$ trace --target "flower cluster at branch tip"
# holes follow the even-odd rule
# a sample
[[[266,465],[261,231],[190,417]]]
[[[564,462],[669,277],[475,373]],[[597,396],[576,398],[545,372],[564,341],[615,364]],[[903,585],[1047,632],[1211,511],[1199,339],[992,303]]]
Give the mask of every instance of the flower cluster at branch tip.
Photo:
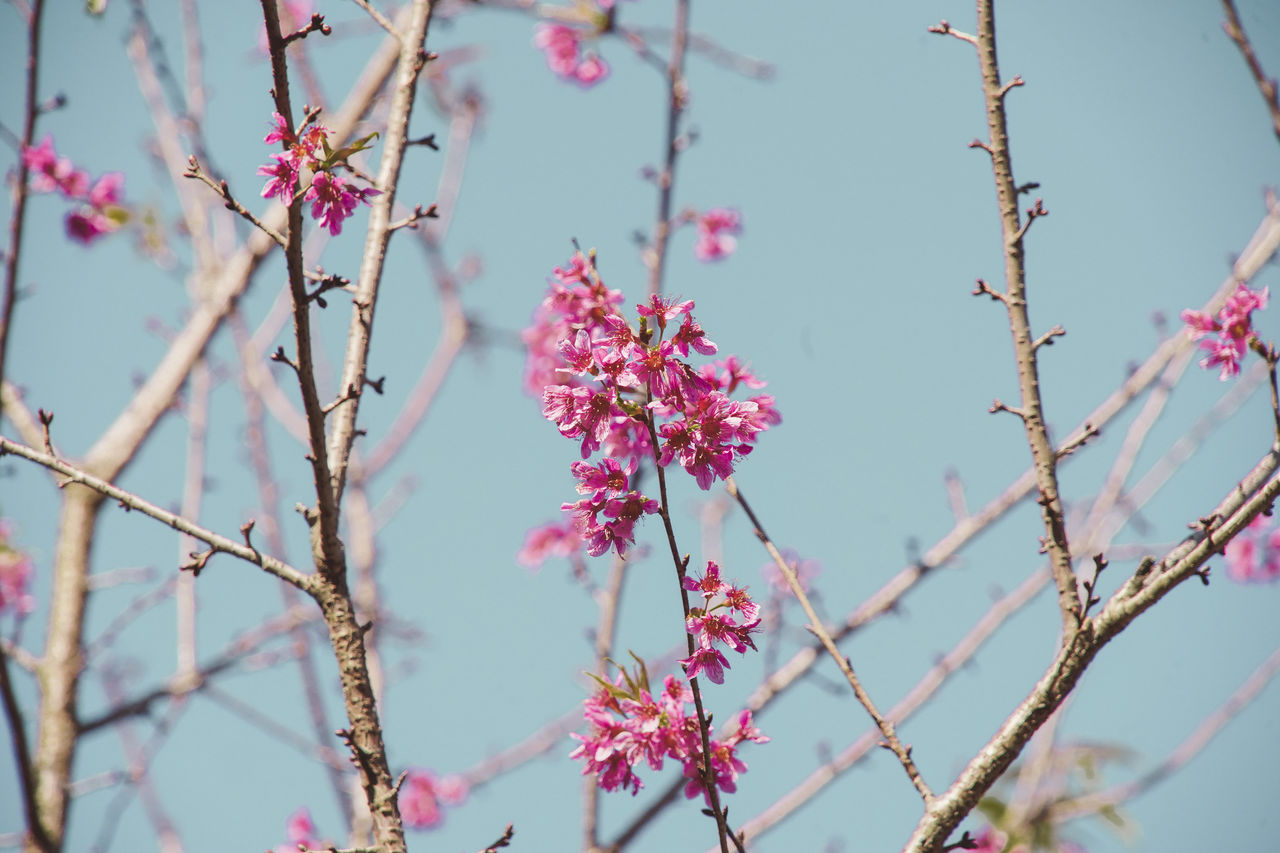
[[[724,680],[724,670],[730,668],[729,662],[715,644],[728,645],[741,655],[749,647],[755,650],[756,646],[750,635],[760,629],[759,606],[751,600],[745,587],[737,587],[721,580],[719,565],[710,561],[702,578],[687,576],[682,580],[685,590],[701,594],[704,599],[703,607],[691,607],[686,624],[687,632],[694,637],[697,648],[691,656],[680,660],[688,677],[693,678],[704,672],[713,683],[722,684]],[[734,612],[744,621],[740,623],[733,617]],[[719,601],[712,606],[712,600],[718,597]]]
[[[286,836],[288,840],[285,844],[277,845],[270,853],[297,853],[301,849],[317,850],[325,848],[325,843],[317,839],[316,830],[308,809],[304,807],[294,812],[289,818],[286,825]]]
[[[1259,291],[1252,291],[1243,283],[1239,283],[1236,290],[1216,316],[1190,309],[1182,311],[1181,318],[1186,325],[1186,330],[1193,340],[1200,340],[1200,348],[1209,354],[1199,364],[1206,369],[1220,368],[1220,379],[1224,381],[1240,373],[1240,360],[1250,346],[1258,342],[1257,334],[1252,326],[1252,312],[1266,307],[1269,295],[1267,287]],[[1216,338],[1208,337],[1216,334]]]
[[[380,190],[371,187],[360,188],[334,172],[337,167],[344,164],[351,154],[366,149],[376,134],[372,134],[336,151],[328,143],[328,130],[323,125],[313,124],[296,133],[290,130],[282,114],[274,113],[272,129],[263,140],[268,144],[283,142],[287,150],[270,156],[275,162],[259,167],[257,174],[268,177],[261,194],[263,198],[277,197],[286,206],[293,204],[305,171],[312,175],[310,184],[302,200],[311,202],[310,215],[333,236],[340,234],[343,221],[352,216],[359,203],[369,204],[368,198],[382,194]]]
[[[40,145],[23,149],[22,160],[30,173],[29,186],[31,191],[39,193],[58,193],[79,205],[66,216],[65,225],[68,236],[87,247],[101,236],[117,230],[129,220],[131,214],[122,204],[123,174],[118,172],[106,173],[93,182],[87,171],[76,168],[68,158],[58,156],[54,148],[52,137],[46,136]]]
[[[586,89],[608,77],[609,66],[599,55],[592,52],[582,53],[581,42],[584,34],[582,30],[562,24],[542,23],[535,28],[533,44],[545,53],[547,64],[551,71],[563,79],[575,82]]]
[[[8,520],[0,520],[0,615],[9,610],[20,617],[34,611],[35,599],[28,591],[33,571],[33,565],[29,555],[15,547],[13,543],[13,528]]]
[[[1259,515],[1226,545],[1223,552],[1227,567],[1227,574],[1233,580],[1241,583],[1256,582],[1273,582],[1280,578],[1280,527],[1271,527],[1271,519],[1263,515]]]
[[[734,252],[737,246],[736,235],[742,234],[741,215],[737,210],[725,208],[713,208],[697,216],[696,221],[697,238],[694,249],[695,256],[699,261],[708,262],[722,260]]]
[[[582,498],[561,508],[573,514],[578,534],[593,557],[613,548],[621,556],[632,541],[635,524],[643,515],[659,512],[658,503],[630,488],[630,478],[642,460],[655,458],[664,467],[676,461],[705,489],[732,474],[735,460],[750,453],[758,433],[781,421],[772,396],[759,393],[744,400],[730,398],[735,391],[764,387],[734,356],[695,368],[687,360],[691,351],[710,356],[718,351],[691,313],[695,303],[656,295],[637,307],[639,319],[635,329],[619,311],[623,294],[605,287],[591,258],[578,252],[565,268],[556,268],[547,293],[524,336],[528,352],[525,375],[525,389],[542,397],[543,413],[565,437],[578,440],[583,461],[599,450],[605,456],[599,464],[575,463],[572,467]],[[651,442],[650,421],[660,443],[656,453]],[[543,537],[553,543],[553,533]]]
[[[399,805],[402,817],[406,826],[417,829],[435,828],[443,822],[443,805],[459,805],[465,801],[469,791],[467,783],[460,776],[447,776],[439,779],[430,770],[409,770],[400,788]]]
[[[569,757],[584,760],[583,775],[596,774],[598,785],[605,790],[630,789],[634,796],[644,784],[634,770],[644,761],[653,771],[661,770],[667,757],[681,763],[686,777],[685,797],[707,796],[700,774],[703,754],[701,733],[697,715],[685,707],[693,702],[693,694],[686,682],[669,674],[658,697],[652,696],[643,664],[634,676],[624,670],[610,683],[596,677],[600,689],[584,702],[584,715],[590,727],[588,735],[571,734],[579,743]],[[770,740],[754,727],[750,710],[742,710],[737,717],[737,729],[723,740],[709,738],[711,767],[718,789],[730,793],[736,790],[736,780],[748,767],[736,755],[737,746],[745,741],[765,743]]]

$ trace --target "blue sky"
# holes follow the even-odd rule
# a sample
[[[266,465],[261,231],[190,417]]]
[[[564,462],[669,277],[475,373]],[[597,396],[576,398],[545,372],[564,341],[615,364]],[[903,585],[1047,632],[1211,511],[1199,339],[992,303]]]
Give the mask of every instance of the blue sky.
[[[696,262],[688,228],[674,238],[666,289],[697,301],[696,315],[721,350],[749,361],[775,394],[784,420],[739,467],[738,481],[776,540],[822,562],[821,606],[842,617],[953,526],[942,474],[958,471],[971,508],[987,503],[1028,465],[1017,422],[986,413],[991,400],[1017,394],[1006,323],[998,305],[968,295],[975,277],[998,283],[1003,265],[988,160],[966,144],[985,133],[975,57],[968,45],[925,32],[942,18],[971,31],[971,5],[807,3],[801,11],[747,1],[693,5],[692,27],[724,47],[775,64],[772,81],[747,80],[695,53],[689,60],[691,145],[678,164],[676,207],[738,207],[746,224],[735,256],[712,266]],[[1015,175],[1037,182],[1051,215],[1031,229],[1027,267],[1034,326],[1068,331],[1040,360],[1049,422],[1061,433],[1079,422],[1159,341],[1152,317],[1204,303],[1263,217],[1262,189],[1279,181],[1280,148],[1244,63],[1221,30],[1217,3],[1003,4],[999,7],[1001,70],[1028,83],[1009,97]],[[498,336],[460,361],[429,419],[373,488],[374,500],[414,487],[378,539],[382,592],[397,618],[421,633],[382,641],[390,675],[384,717],[393,764],[461,773],[581,701],[594,606],[558,563],[533,575],[513,563],[525,532],[574,496],[568,466],[578,455],[520,391],[521,355]],[[444,252],[451,264],[478,257],[481,271],[462,293],[469,314],[500,334],[521,329],[574,239],[597,249],[605,281],[638,302],[646,279],[632,234],[652,228],[657,193],[640,173],[662,154],[663,80],[616,39],[600,46],[613,75],[587,92],[554,79],[531,42],[532,21],[522,13],[482,9],[432,29],[430,49],[479,48],[453,81],[477,86],[485,106]],[[165,346],[154,326],[178,327],[189,304],[184,278],[139,258],[124,237],[85,250],[62,239],[60,201],[40,196],[31,205],[10,374],[31,404],[56,412],[55,438],[74,457],[111,421]],[[1130,747],[1130,764],[1103,771],[1114,782],[1156,765],[1280,644],[1275,588],[1231,584],[1217,561],[1212,585],[1181,588],[1109,646],[1083,680],[1061,729],[1066,739]],[[292,810],[309,805],[322,833],[342,827],[320,765],[199,695],[180,716],[151,770],[188,850],[261,850],[280,841]],[[1277,690],[1273,685],[1180,774],[1125,807],[1141,830],[1128,848],[1094,820],[1069,830],[1089,851],[1263,848],[1276,834]],[[61,151],[92,172],[125,171],[128,197],[174,216],[173,188],[148,157],[152,129],[123,49],[130,9],[114,2],[101,20],[54,6],[46,27],[42,94],[66,93],[67,107],[41,120]],[[1024,505],[845,648],[880,706],[892,705],[985,611],[992,597],[1038,569],[1036,514]],[[1012,619],[903,731],[932,786],[942,789],[1020,700],[1050,657],[1058,623],[1052,599],[1043,595]],[[254,210],[269,107],[269,68],[255,53],[256,3],[204,4],[209,147],[216,165]],[[579,782],[563,748],[476,792],[436,833],[412,837],[413,849],[478,849],[514,821],[521,850],[569,849],[578,844]],[[729,806],[735,821],[756,814],[869,726],[850,696],[823,688],[836,671],[829,665],[760,718],[773,743],[743,752],[751,768]],[[758,850],[897,849],[915,824],[920,802],[887,753],[875,753],[761,842]],[[389,257],[370,373],[388,376],[388,395],[366,399],[360,414],[375,441],[388,427],[435,344],[440,318],[422,253],[400,239]],[[1230,488],[1271,443],[1268,402],[1258,394],[1214,434],[1118,543],[1173,543]],[[257,510],[229,335],[217,338],[205,525],[231,534]],[[94,570],[153,566],[156,580],[95,595],[90,636],[176,569],[178,542],[156,523],[106,509]],[[200,577],[200,642],[204,658],[281,608],[276,582],[222,559]],[[675,588],[652,521],[640,533],[656,553],[631,571],[618,646],[656,657],[681,639]],[[42,473],[6,459],[0,504],[34,557],[43,601],[58,499]],[[152,608],[121,634],[110,654],[136,692],[173,672],[173,607]],[[337,34],[311,45],[314,64],[336,103],[376,38],[353,4],[322,6]],[[181,497],[185,424],[170,416],[121,483],[163,506]],[[231,675],[219,688],[286,725],[308,731],[294,668]],[[1227,387],[1194,367],[1184,378],[1135,469],[1142,474]],[[1131,413],[1062,471],[1067,504],[1082,508],[1099,488]],[[686,806],[640,839],[637,850],[700,849],[712,841],[705,819]],[[762,551],[740,513],[725,522],[724,571],[761,590]],[[1280,7],[1242,1],[1241,12],[1264,66],[1280,74]],[[270,435],[284,508],[305,499],[309,477],[298,447],[278,429]],[[68,849],[91,849],[116,796],[102,790],[77,799]],[[689,479],[672,492],[681,548],[704,560],[695,511],[706,496]],[[710,698],[724,720],[764,674],[759,657],[738,662]],[[442,155],[416,151],[397,195],[404,203],[432,202]],[[76,765],[79,779],[121,766],[120,739],[106,732],[86,742]],[[135,796],[121,816],[111,850],[152,850],[153,834]],[[255,323],[269,308],[284,277],[279,259],[264,266],[242,307]],[[605,837],[665,786],[655,777],[642,794],[606,798]],[[338,364],[348,314],[338,298],[319,318],[330,366]],[[325,269],[353,274],[361,243],[356,224],[325,251]],[[20,80],[21,30],[10,8],[0,39],[4,79]],[[0,761],[0,833],[20,825],[8,751]],[[175,10],[158,3],[151,11],[175,68],[182,68]],[[666,26],[670,3],[622,3],[622,21]],[[20,88],[0,91],[0,122],[18,126]],[[422,100],[412,132],[444,134],[445,124]],[[290,558],[305,560],[305,530],[288,515]],[[106,706],[100,679],[85,680],[85,711]],[[1259,331],[1274,338],[1275,321],[1264,311]],[[39,613],[23,637],[39,646]],[[1133,563],[1115,560],[1112,583]]]

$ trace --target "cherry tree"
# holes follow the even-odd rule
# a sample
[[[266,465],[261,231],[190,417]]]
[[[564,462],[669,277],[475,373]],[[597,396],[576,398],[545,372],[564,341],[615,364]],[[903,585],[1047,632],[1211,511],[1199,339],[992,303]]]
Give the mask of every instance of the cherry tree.
[[[6,840],[29,851],[59,851],[152,843],[163,849],[379,850],[577,846],[590,852],[698,845],[717,851],[895,843],[910,851],[1099,849],[1134,832],[1132,801],[1194,771],[1193,759],[1263,692],[1280,664],[1273,637],[1239,651],[1245,678],[1200,670],[1167,674],[1205,696],[1175,743],[1134,770],[1124,731],[1073,729],[1073,702],[1162,714],[1140,688],[1197,643],[1189,613],[1262,635],[1280,544],[1270,513],[1280,490],[1280,397],[1267,318],[1269,267],[1280,244],[1280,206],[1270,192],[1225,266],[1222,245],[1178,246],[1220,264],[1220,280],[1179,282],[1180,303],[1140,286],[1145,315],[1105,293],[1126,284],[1100,264],[1080,286],[1053,270],[1103,247],[1063,245],[1122,202],[1137,246],[1156,206],[1121,179],[1088,210],[1054,163],[1096,144],[1102,166],[1141,146],[1106,128],[1049,146],[1056,63],[1026,50],[1024,11],[1001,41],[1028,69],[1000,67],[993,0],[869,38],[908,39],[936,65],[939,103],[896,121],[928,122],[935,196],[889,211],[906,189],[796,128],[795,142],[734,136],[747,104],[785,86],[787,70],[732,9],[696,27],[691,2],[481,0],[319,5],[265,0],[254,10],[210,4],[91,3],[75,17],[40,0],[14,0],[3,121],[11,152],[1,340],[0,688],[8,734]],[[1265,67],[1280,61],[1268,14],[1224,1],[1213,50],[1235,79],[1228,137],[1280,138],[1280,100]],[[860,281],[862,237],[765,253],[772,229],[839,211],[891,249],[895,281]],[[850,74],[821,84],[828,110],[897,82]],[[804,211],[769,201],[786,171],[823,180]],[[129,69],[137,96],[102,97]],[[735,146],[771,160],[734,169]],[[1120,104],[1136,84],[1121,79],[1103,93]],[[84,45],[68,81],[64,45]],[[1013,160],[1027,138],[1036,173]],[[1150,645],[1123,650],[1150,623]],[[1010,128],[1025,103],[1038,120]],[[850,770],[875,772],[864,794]],[[931,465],[936,486],[909,481]],[[778,353],[809,349],[808,366]],[[869,373],[894,393],[868,393]]]

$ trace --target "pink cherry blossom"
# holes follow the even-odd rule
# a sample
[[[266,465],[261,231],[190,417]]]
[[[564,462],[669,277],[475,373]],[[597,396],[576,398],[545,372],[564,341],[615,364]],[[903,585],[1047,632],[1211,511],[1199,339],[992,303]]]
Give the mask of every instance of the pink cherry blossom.
[[[1236,290],[1227,300],[1216,316],[1188,309],[1181,313],[1186,333],[1194,340],[1200,340],[1199,347],[1209,353],[1199,364],[1206,369],[1220,368],[1220,379],[1224,381],[1240,373],[1240,361],[1258,337],[1252,326],[1252,312],[1266,307],[1269,296],[1268,288],[1255,292],[1240,282]],[[1216,333],[1217,338],[1205,339]]]
[[[372,188],[359,189],[350,186],[345,179],[327,172],[319,172],[315,176],[303,200],[312,201],[311,214],[318,222],[321,227],[327,227],[331,234],[335,236],[341,232],[343,220],[351,216],[359,203],[369,204],[368,197],[380,195],[382,191]]]
[[[697,237],[694,249],[695,257],[704,262],[721,260],[734,252],[737,246],[736,235],[741,233],[741,216],[736,210],[725,208],[715,208],[705,212],[696,219]]]
[[[56,154],[51,136],[46,136],[38,146],[24,148],[22,158],[30,173],[30,189],[35,192],[50,192],[59,191],[68,197],[77,198],[83,196],[88,186],[88,174],[76,169],[69,159]]]
[[[528,532],[523,546],[516,556],[517,563],[530,569],[538,569],[550,557],[569,557],[581,550],[584,544],[572,519],[550,523],[534,528]]]
[[[592,53],[587,55],[578,63],[573,73],[573,79],[584,88],[588,88],[600,82],[608,76],[610,69],[605,60],[596,54]]]
[[[286,844],[277,845],[271,853],[297,853],[303,847],[310,849],[319,849],[323,847],[323,842],[317,839],[315,827],[308,810],[304,807],[299,809],[291,815],[286,824],[286,836],[288,840]]]
[[[33,572],[33,564],[28,554],[12,546],[12,526],[8,521],[0,520],[0,612],[11,611],[20,617],[34,611],[35,599],[28,591]]]
[[[277,163],[264,165],[258,168],[257,174],[270,177],[260,193],[263,198],[278,197],[282,204],[288,206],[292,204],[299,180],[300,164],[296,155],[290,151],[282,153],[272,154],[271,158]]]
[[[401,814],[406,826],[416,829],[425,829],[439,826],[443,821],[442,805],[458,805],[465,801],[469,789],[465,780],[457,776],[450,776],[439,779],[429,770],[409,770],[400,789],[399,802]]]
[[[1265,583],[1280,580],[1280,527],[1273,527],[1273,519],[1261,514],[1225,546],[1223,553],[1227,566],[1227,576],[1239,583]]]
[[[590,87],[607,77],[609,70],[603,59],[594,54],[583,55],[581,49],[583,31],[563,24],[541,23],[535,29],[533,44],[544,52],[548,66],[554,73],[564,79],[573,81],[584,87]]]

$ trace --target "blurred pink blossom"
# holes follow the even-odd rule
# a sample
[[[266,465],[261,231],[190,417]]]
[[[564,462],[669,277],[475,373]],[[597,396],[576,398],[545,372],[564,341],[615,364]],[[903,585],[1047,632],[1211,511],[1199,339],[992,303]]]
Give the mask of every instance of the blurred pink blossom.
[[[469,791],[466,781],[457,775],[438,778],[429,770],[410,770],[400,788],[399,802],[401,814],[406,826],[417,829],[426,829],[440,825],[443,821],[442,805],[458,805],[465,801]]]
[[[741,233],[741,214],[735,210],[726,208],[713,208],[698,216],[696,224],[698,234],[694,249],[697,259],[704,262],[720,260],[735,252],[737,244],[736,235]]]
[[[33,565],[29,556],[12,545],[12,526],[7,520],[0,520],[0,613],[11,609],[17,616],[23,616],[34,610],[35,600],[28,590],[33,571]]]
[[[1238,583],[1260,582],[1273,582],[1280,578],[1280,527],[1272,527],[1272,518],[1260,515],[1226,545],[1223,552],[1227,567],[1227,576]]]

